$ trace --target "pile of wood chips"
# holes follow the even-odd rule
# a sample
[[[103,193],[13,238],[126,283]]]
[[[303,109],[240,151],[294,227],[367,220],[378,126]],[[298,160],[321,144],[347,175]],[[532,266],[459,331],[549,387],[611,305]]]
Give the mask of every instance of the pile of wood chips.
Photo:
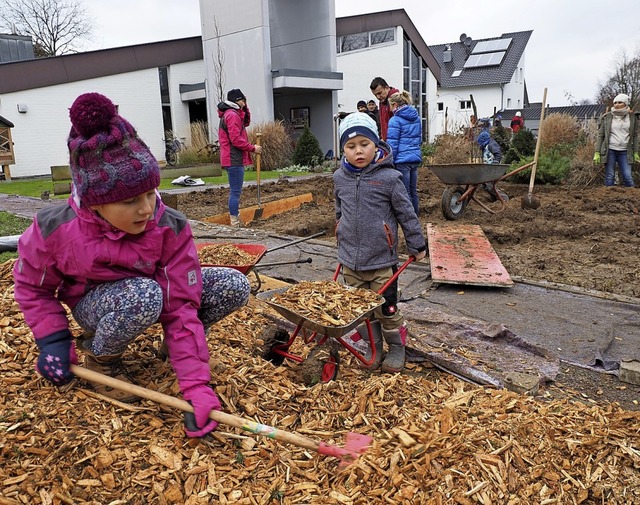
[[[210,441],[191,442],[183,433],[181,412],[147,401],[127,406],[95,394],[82,381],[58,390],[33,371],[37,352],[30,332],[14,301],[10,267],[4,268],[0,289],[0,387],[0,505],[11,504],[313,504],[515,504],[640,503],[640,415],[613,405],[602,407],[565,401],[547,402],[505,391],[477,387],[427,367],[408,365],[403,374],[392,375],[360,371],[353,357],[344,349],[338,380],[306,388],[298,379],[299,364],[287,361],[278,368],[253,353],[261,330],[274,317],[267,305],[253,299],[248,306],[214,326],[209,336],[214,381],[225,411],[318,440],[343,446],[344,435],[351,431],[373,436],[373,446],[353,464],[341,470],[338,460],[221,425]],[[124,357],[137,384],[172,395],[180,395],[170,364],[155,358],[162,331],[155,325],[139,338]],[[295,342],[291,350],[305,356],[309,346]]]
[[[305,318],[324,326],[345,326],[372,310],[383,302],[383,298],[371,290],[348,287],[335,281],[303,281],[292,286],[283,292],[274,294],[271,301]]]
[[[203,247],[198,251],[198,255],[201,265],[208,265],[241,266],[249,266],[254,264],[257,259],[257,255],[253,255],[231,244],[211,244]]]

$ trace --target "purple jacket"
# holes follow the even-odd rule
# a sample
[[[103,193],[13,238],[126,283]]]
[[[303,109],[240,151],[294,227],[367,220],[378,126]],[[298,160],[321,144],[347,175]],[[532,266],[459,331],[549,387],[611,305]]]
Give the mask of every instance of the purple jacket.
[[[31,225],[20,237],[18,245],[19,258],[14,267],[14,295],[36,340],[68,328],[67,314],[62,303],[72,309],[87,292],[100,284],[132,277],[144,277],[156,280],[163,292],[163,307],[159,321],[170,344],[172,363],[182,391],[200,384],[208,384],[210,380],[209,354],[203,326],[197,315],[202,293],[201,271],[192,233],[188,221],[184,215],[164,205],[159,198],[153,221],[149,220],[145,232],[139,235],[131,235],[116,229],[87,208],[78,208],[72,194],[67,204],[49,207],[39,212]]]

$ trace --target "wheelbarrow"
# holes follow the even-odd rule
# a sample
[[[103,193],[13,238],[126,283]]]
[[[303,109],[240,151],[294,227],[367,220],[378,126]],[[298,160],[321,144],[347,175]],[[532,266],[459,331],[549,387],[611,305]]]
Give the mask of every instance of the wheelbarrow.
[[[385,300],[382,294],[415,259],[412,255],[408,260],[404,262],[387,282],[377,293],[379,297],[378,303],[367,311],[346,324],[341,326],[326,325],[310,319],[272,300],[273,296],[284,292],[290,288],[286,287],[260,293],[256,296],[296,326],[291,335],[284,331],[277,331],[265,345],[263,357],[276,365],[281,365],[286,358],[299,363],[304,363],[305,372],[304,379],[308,386],[319,382],[326,383],[336,378],[339,369],[340,359],[339,350],[343,347],[365,366],[371,365],[376,359],[376,351],[374,341],[374,335],[371,325],[371,317],[375,310],[384,304]],[[367,335],[361,335],[368,343],[372,356],[368,359],[345,338],[351,332],[364,321],[366,325]],[[305,344],[315,343],[314,347],[309,353],[305,359],[288,351],[298,338],[302,339]],[[339,263],[332,279],[336,282],[343,266]],[[348,286],[344,286],[348,289],[355,289]]]
[[[428,166],[437,177],[447,186],[442,194],[441,209],[444,216],[447,220],[457,220],[462,216],[471,199],[486,211],[492,214],[497,213],[475,197],[476,191],[481,187],[485,187],[496,201],[500,201],[501,205],[498,212],[504,210],[506,202],[505,194],[496,187],[498,183],[515,174],[532,166],[533,162],[506,173],[510,165],[506,164],[485,164],[471,163],[449,164],[433,164]]]
[[[225,267],[235,269],[248,276],[252,271],[256,280],[256,284],[252,286],[251,292],[255,295],[260,290],[262,283],[261,279],[256,268],[261,267],[268,267],[292,264],[311,263],[312,257],[288,261],[258,264],[266,254],[319,236],[324,235],[324,231],[309,236],[303,237],[269,249],[265,246],[260,244],[230,243],[224,243],[235,247],[253,257],[252,263],[244,265],[235,265],[213,264],[208,263],[200,265],[204,267]],[[216,244],[221,245],[223,243],[205,242],[196,244],[196,249],[199,251],[205,247]]]

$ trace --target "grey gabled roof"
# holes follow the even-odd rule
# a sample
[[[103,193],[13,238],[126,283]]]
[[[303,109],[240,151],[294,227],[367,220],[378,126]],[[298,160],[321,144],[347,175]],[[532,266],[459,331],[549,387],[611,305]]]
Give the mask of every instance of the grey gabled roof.
[[[590,104],[588,105],[564,106],[553,107],[547,106],[545,109],[545,117],[553,113],[569,115],[581,120],[594,118],[597,119],[607,110],[605,104]],[[528,107],[517,109],[508,109],[495,113],[501,116],[503,125],[507,125],[517,111],[520,111],[525,121],[530,120],[540,120],[542,102],[533,103]]]
[[[32,40],[31,36],[23,36],[11,34],[0,34],[0,63],[20,61],[27,60],[31,60],[35,58]]]
[[[446,44],[428,46],[441,68],[441,87],[449,88],[501,84],[510,82],[533,31],[529,31],[505,33],[498,37],[474,40],[467,46],[461,42]],[[480,42],[500,39],[502,38],[511,38],[512,40],[500,65],[494,66],[463,69],[464,65],[473,48]],[[443,63],[443,52],[447,46],[451,47],[452,57],[450,62]],[[452,77],[453,72],[457,70],[462,71],[458,77]]]

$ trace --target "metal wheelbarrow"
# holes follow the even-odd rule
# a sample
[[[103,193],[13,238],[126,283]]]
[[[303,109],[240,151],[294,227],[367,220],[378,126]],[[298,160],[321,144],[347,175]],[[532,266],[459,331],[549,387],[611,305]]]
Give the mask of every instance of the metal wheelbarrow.
[[[254,257],[253,263],[245,265],[230,265],[206,263],[200,265],[204,267],[223,267],[235,269],[248,276],[252,271],[256,280],[256,284],[252,286],[251,292],[255,295],[260,290],[262,283],[261,279],[256,268],[261,267],[268,267],[292,264],[309,263],[313,262],[311,257],[296,260],[268,263],[264,263],[258,264],[266,254],[319,236],[324,235],[324,231],[309,236],[300,238],[269,249],[265,246],[260,244],[234,243],[219,242],[221,243],[207,242],[197,243],[195,248],[199,251],[207,246],[224,244],[232,246]]]
[[[265,344],[266,348],[263,357],[276,365],[281,365],[286,358],[304,365],[303,379],[308,386],[319,382],[326,383],[336,378],[339,368],[340,358],[339,351],[342,346],[365,366],[372,364],[376,358],[376,354],[373,331],[371,327],[371,317],[375,310],[384,304],[385,300],[382,294],[390,286],[415,258],[412,256],[400,266],[397,271],[377,293],[379,297],[378,303],[365,313],[344,325],[340,326],[324,325],[277,303],[272,300],[274,294],[286,292],[290,286],[257,294],[258,299],[262,300],[290,322],[296,325],[295,330],[290,334],[284,331],[279,331]],[[363,322],[366,323],[367,335],[362,335],[372,352],[370,359],[366,359],[364,355],[348,342],[345,337]],[[305,359],[298,355],[292,353],[288,350],[299,337],[306,344],[315,343],[315,347],[311,350]],[[342,265],[338,264],[332,280],[337,281]],[[344,286],[348,289],[355,289],[348,286]]]
[[[506,173],[511,166],[507,164],[489,164],[469,163],[428,165],[432,172],[447,186],[442,194],[441,207],[442,213],[447,220],[457,220],[462,216],[469,202],[473,200],[486,211],[493,214],[497,213],[475,197],[475,193],[480,187],[484,186],[493,198],[501,203],[500,211],[504,210],[507,197],[495,186],[501,181],[519,172],[532,166],[533,162]]]

